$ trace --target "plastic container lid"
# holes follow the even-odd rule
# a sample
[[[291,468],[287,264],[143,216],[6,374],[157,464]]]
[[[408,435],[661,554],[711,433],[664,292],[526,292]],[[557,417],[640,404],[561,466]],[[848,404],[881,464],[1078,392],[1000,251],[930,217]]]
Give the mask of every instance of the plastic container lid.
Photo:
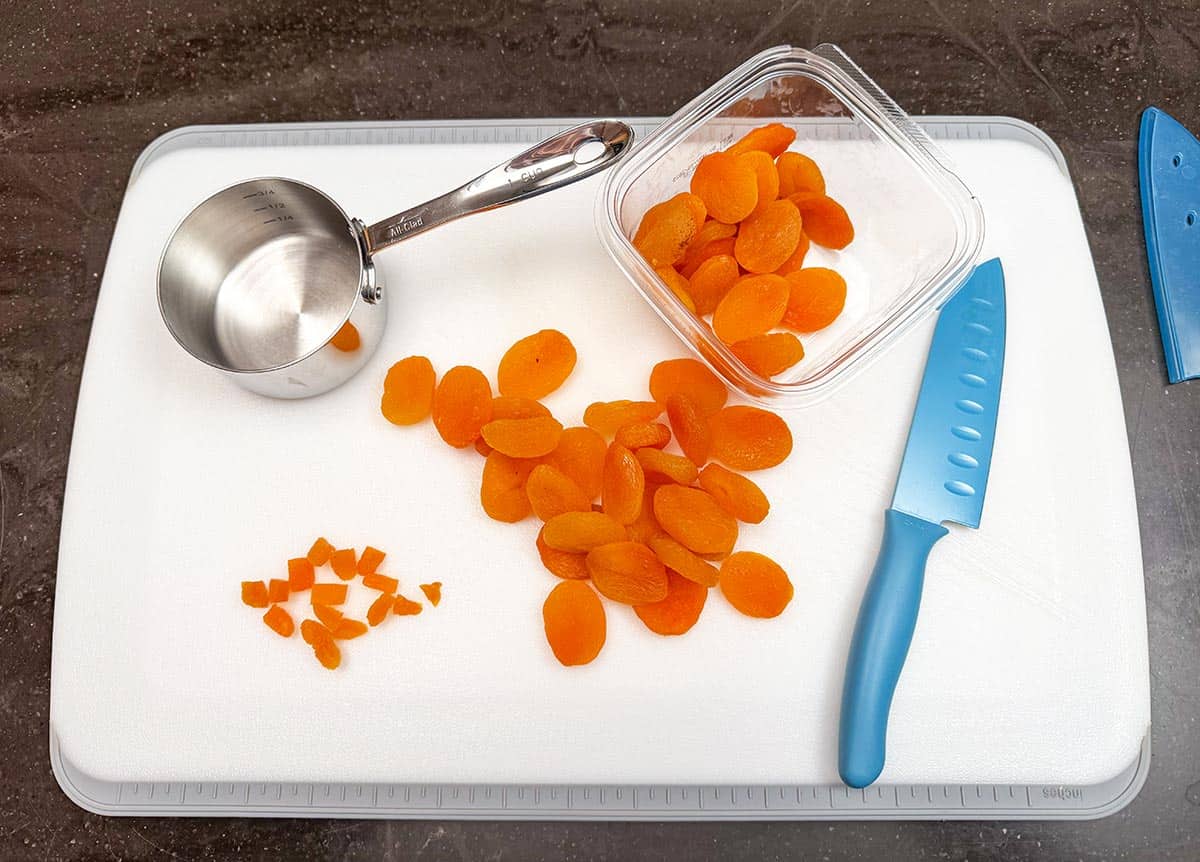
[[[626,275],[680,338],[734,388],[750,399],[774,407],[804,407],[824,398],[883,352],[918,321],[941,306],[969,276],[982,245],[984,226],[980,205],[926,134],[835,45],[822,45],[811,51],[783,45],[760,53],[735,69],[663,123],[610,172],[598,205],[597,219],[602,241]],[[630,242],[644,213],[655,204],[689,189],[690,178],[701,158],[732,143],[754,127],[778,121],[798,131],[791,148],[814,158],[826,178],[828,194],[844,206],[855,226],[855,240],[841,252],[812,245],[803,265],[832,267],[847,280],[847,300],[843,312],[832,325],[816,333],[800,335],[806,354],[798,364],[770,380],[748,369],[667,286]]]

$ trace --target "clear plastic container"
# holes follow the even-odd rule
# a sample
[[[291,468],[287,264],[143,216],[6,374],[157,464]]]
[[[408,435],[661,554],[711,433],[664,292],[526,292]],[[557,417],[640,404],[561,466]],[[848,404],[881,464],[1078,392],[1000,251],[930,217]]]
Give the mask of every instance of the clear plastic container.
[[[923,131],[836,46],[824,44],[811,51],[783,45],[763,52],[738,67],[663,123],[610,172],[597,209],[600,237],[623,271],[674,331],[727,382],[750,399],[774,407],[804,407],[823,399],[949,298],[971,272],[982,243],[984,230],[981,206]],[[631,241],[643,214],[653,205],[689,188],[691,174],[702,157],[727,146],[752,128],[770,122],[783,122],[798,131],[791,148],[815,158],[826,178],[828,194],[843,204],[855,226],[855,240],[841,252],[813,245],[803,265],[835,268],[847,281],[846,309],[829,328],[801,337],[806,355],[796,366],[769,380],[748,369],[712,332],[710,326],[687,309],[634,248]]]

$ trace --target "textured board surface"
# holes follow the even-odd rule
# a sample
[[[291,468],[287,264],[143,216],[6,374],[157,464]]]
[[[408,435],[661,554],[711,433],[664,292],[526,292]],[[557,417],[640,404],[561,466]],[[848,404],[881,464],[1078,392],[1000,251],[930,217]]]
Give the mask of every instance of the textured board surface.
[[[611,613],[609,643],[596,665],[566,672],[551,660],[540,635],[540,604],[551,583],[532,550],[534,527],[491,524],[477,508],[478,457],[441,447],[430,426],[396,430],[377,415],[378,391],[388,363],[411,352],[426,352],[440,369],[468,361],[490,370],[511,340],[545,325],[570,333],[582,357],[575,377],[547,403],[572,421],[590,399],[639,396],[651,363],[682,350],[605,257],[591,227],[596,181],[441,229],[377,256],[393,305],[383,347],[359,378],[326,397],[295,403],[270,402],[245,393],[180,353],[160,323],[153,297],[156,256],[176,220],[208,193],[239,178],[274,173],[311,181],[368,221],[432,195],[510,154],[512,144],[286,146],[179,150],[146,163],[129,190],[110,253],[85,370],[68,482],[56,606],[51,722],[66,761],[103,781],[292,781],[558,783],[816,783],[836,780],[836,710],[846,643],[880,535],[930,331],[915,334],[830,402],[790,416],[798,450],[786,467],[760,476],[774,506],[768,523],[744,530],[742,545],[774,554],[794,576],[798,600],[772,624],[740,618],[715,596],[700,625],[684,639],[664,641],[647,634],[631,614]],[[987,255],[1004,258],[1010,306],[1008,364],[988,502],[978,533],[954,528],[930,560],[921,620],[893,711],[886,782],[1101,782],[1135,760],[1149,719],[1144,602],[1135,512],[1122,413],[1102,309],[1072,187],[1046,152],[1012,140],[961,140],[945,144],[988,211]],[[410,588],[437,575],[446,583],[443,606],[350,645],[340,674],[323,673],[299,643],[279,642],[237,598],[238,580],[273,576],[319,532],[344,545],[376,542],[393,552],[385,568]]]

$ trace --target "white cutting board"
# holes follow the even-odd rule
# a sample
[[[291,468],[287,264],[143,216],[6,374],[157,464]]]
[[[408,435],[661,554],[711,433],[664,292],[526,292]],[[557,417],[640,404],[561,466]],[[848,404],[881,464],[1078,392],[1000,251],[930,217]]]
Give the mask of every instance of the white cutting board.
[[[643,397],[651,364],[686,352],[605,256],[592,225],[600,179],[434,231],[376,257],[392,303],[384,345],[356,380],[318,399],[283,403],[248,394],[182,353],[160,322],[153,291],[157,256],[176,221],[210,192],[245,177],[276,174],[312,182],[367,222],[425,199],[511,155],[513,144],[185,149],[152,160],[130,186],[117,225],[96,311],[80,395],[63,514],[53,647],[51,725],[71,766],[99,780],[537,783],[822,783],[836,781],[837,714],[845,654],[900,459],[932,324],[922,327],[829,402],[788,416],[797,446],[785,467],[755,475],[773,502],[767,523],[743,529],[739,547],[769,552],[789,570],[797,596],[779,620],[759,622],[736,614],[714,590],[700,623],[682,639],[652,636],[626,608],[609,605],[607,646],[592,666],[565,670],[553,660],[541,634],[540,604],[556,580],[537,562],[534,521],[511,527],[487,520],[477,502],[481,458],[442,446],[430,425],[395,429],[377,411],[387,365],[412,352],[429,355],[439,370],[469,362],[490,372],[510,342],[541,327],[561,328],[579,348],[578,370],[547,405],[569,423],[593,400]],[[1131,764],[1149,724],[1148,660],[1139,536],[1123,415],[1104,313],[1072,186],[1045,151],[1013,140],[945,142],[988,214],[986,257],[1000,255],[1007,275],[1009,320],[1002,407],[982,529],[952,529],[931,555],[917,634],[893,705],[885,783],[1096,783]],[[319,534],[342,546],[374,543],[391,552],[384,566],[415,597],[417,582],[443,580],[444,603],[346,645],[340,671],[323,671],[300,640],[281,641],[238,598],[240,580],[274,577]]]

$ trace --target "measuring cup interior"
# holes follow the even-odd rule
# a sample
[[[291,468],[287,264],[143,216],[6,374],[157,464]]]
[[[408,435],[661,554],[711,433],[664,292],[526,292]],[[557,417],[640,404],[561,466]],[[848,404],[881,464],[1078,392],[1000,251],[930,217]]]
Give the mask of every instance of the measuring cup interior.
[[[179,226],[164,251],[159,272],[159,303],[165,322],[177,341],[197,358],[223,370],[239,372],[266,371],[296,362],[322,347],[347,319],[359,290],[364,259],[353,226],[337,204],[318,190],[297,181],[272,178],[247,181],[218,192],[199,205]]]

